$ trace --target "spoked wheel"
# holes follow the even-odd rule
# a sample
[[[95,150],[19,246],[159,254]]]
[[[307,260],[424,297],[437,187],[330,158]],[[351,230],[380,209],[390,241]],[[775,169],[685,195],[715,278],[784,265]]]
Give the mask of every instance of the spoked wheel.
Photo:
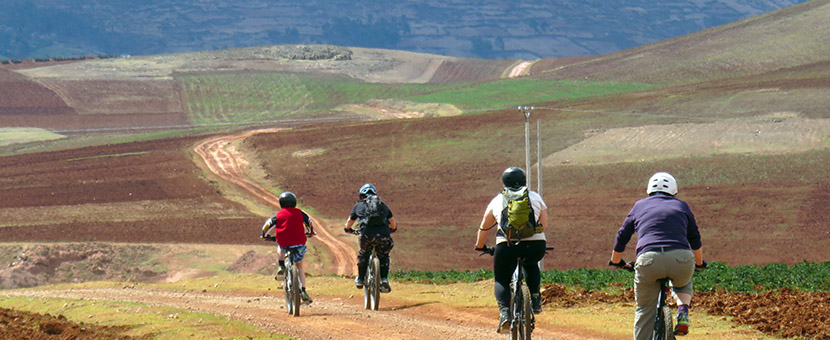
[[[301,292],[298,269],[294,265],[290,265],[286,274],[286,280],[284,285],[286,300],[286,305],[288,313],[296,317],[300,315],[301,296]]]
[[[675,340],[674,329],[674,325],[672,317],[672,309],[668,306],[662,306],[658,312],[658,318],[655,327],[654,340]]]
[[[379,310],[380,288],[380,266],[379,259],[373,255],[370,258],[369,267],[367,271],[364,287],[364,305],[365,309],[375,310]]]
[[[527,285],[523,285],[521,290],[523,298],[522,299],[523,311],[522,330],[521,330],[524,335],[521,339],[530,340],[531,338],[531,334],[534,329],[535,325],[534,315],[532,310],[531,299],[529,288]]]
[[[531,339],[531,333],[533,329],[533,319],[529,289],[526,285],[522,285],[520,292],[514,299],[516,300],[511,305],[511,312],[513,319],[511,322],[511,331],[510,340],[527,340]]]

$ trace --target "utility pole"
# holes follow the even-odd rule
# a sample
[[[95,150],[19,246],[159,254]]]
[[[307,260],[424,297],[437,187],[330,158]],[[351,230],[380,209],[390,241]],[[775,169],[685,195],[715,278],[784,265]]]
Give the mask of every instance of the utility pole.
[[[531,113],[536,107],[530,106],[519,106],[518,110],[523,113],[525,120],[525,148],[526,168],[527,180],[526,187],[531,188],[532,179],[531,168],[530,153],[529,130],[529,118]]]
[[[537,193],[542,196],[542,165],[541,160],[542,162],[541,151],[541,119],[537,117]]]

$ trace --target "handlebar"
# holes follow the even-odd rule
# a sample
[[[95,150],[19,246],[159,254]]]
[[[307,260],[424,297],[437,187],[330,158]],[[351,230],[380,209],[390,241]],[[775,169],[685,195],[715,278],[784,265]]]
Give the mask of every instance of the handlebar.
[[[344,228],[344,232],[347,233],[360,236],[362,233],[361,234],[361,229],[358,229]],[[390,233],[394,233],[397,231],[397,227],[396,229],[391,229],[390,227]]]
[[[636,262],[627,262],[623,259],[621,259],[619,263],[614,263],[611,261],[608,262],[608,265],[611,266],[617,267],[617,268],[626,270],[630,272],[634,272],[635,270],[634,266]]]
[[[493,256],[495,251],[495,248],[485,246],[481,248],[475,248],[475,250],[481,252],[480,256],[487,254],[491,256]]]

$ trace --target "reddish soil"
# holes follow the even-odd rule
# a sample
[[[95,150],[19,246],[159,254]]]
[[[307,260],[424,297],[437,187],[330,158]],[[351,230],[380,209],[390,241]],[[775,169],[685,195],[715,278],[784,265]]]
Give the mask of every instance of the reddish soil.
[[[68,106],[64,100],[53,91],[42,85],[32,81],[28,78],[4,68],[0,68],[0,112],[0,126],[17,126],[6,123],[20,116],[20,120],[28,119],[32,116],[43,115],[69,115],[74,114],[74,110]]]
[[[24,222],[0,228],[0,238],[6,242],[61,242],[84,241],[167,243],[173,242],[239,244],[260,242],[257,227],[262,225],[262,218],[251,213],[243,206],[225,199],[204,177],[203,171],[193,161],[189,153],[190,147],[201,138],[193,137],[147,142],[128,143],[5,157],[0,157],[0,205],[6,218]],[[139,209],[149,202],[167,207],[164,213],[126,221],[118,209]],[[61,221],[48,212],[50,207],[54,210],[68,208],[86,210],[89,214]]]
[[[692,318],[695,311],[702,311],[712,315],[722,315],[732,317],[734,322],[745,325],[749,325],[765,333],[786,338],[796,337],[808,339],[830,339],[830,319],[824,307],[830,305],[830,292],[805,292],[783,289],[757,294],[740,294],[721,292],[696,292],[693,303]],[[542,294],[545,305],[561,307],[583,306],[598,303],[626,303],[633,306],[634,300],[633,290],[626,290],[619,294],[613,294],[581,290],[572,291],[561,285],[548,285]]]
[[[207,140],[196,146],[195,150],[202,158],[212,172],[223,179],[237,185],[255,197],[274,207],[279,206],[279,200],[276,195],[250,181],[245,175],[243,163],[245,163],[244,157],[233,149],[227,147],[229,143],[235,140],[243,139],[257,133],[274,132],[266,130],[259,130],[232,136],[223,136]],[[356,252],[348,245],[334,237],[327,227],[311,214],[312,225],[316,226],[314,239],[322,243],[334,257],[334,272],[339,275],[355,275],[357,269]],[[338,230],[339,226],[334,228]]]
[[[152,336],[136,337],[122,335],[128,329],[124,327],[97,326],[93,324],[81,325],[69,321],[64,317],[31,313],[0,308],[0,339],[28,339],[51,340],[121,340],[144,339],[152,339]]]
[[[433,76],[429,83],[473,82],[479,81],[496,80],[502,77],[503,73],[516,61],[510,60],[503,60],[499,61],[493,60],[469,59],[462,59],[458,60],[448,60],[443,62]]]
[[[243,142],[276,183],[299,194],[303,204],[314,208],[321,218],[345,217],[354,201],[356,189],[364,182],[374,182],[400,222],[401,232],[395,234],[396,244],[392,268],[431,270],[488,268],[491,260],[477,257],[471,249],[475,228],[487,202],[499,188],[498,174],[516,160],[480,157],[472,152],[467,159],[444,160],[430,156],[428,164],[419,163],[416,155],[389,155],[392,160],[379,160],[377,155],[412,143],[458,138],[466,131],[513,131],[505,126],[515,126],[515,113],[496,112],[491,114],[357,125],[349,124],[254,135]],[[6,242],[52,242],[97,241],[135,243],[179,243],[259,244],[258,231],[263,219],[221,196],[216,186],[196,164],[191,149],[209,137],[192,137],[119,144],[23,155],[0,157],[0,212],[5,219],[27,221],[0,228],[0,239]],[[683,187],[683,193],[694,209],[704,230],[707,257],[733,265],[750,263],[816,261],[827,260],[830,238],[824,219],[830,194],[829,183],[770,182],[734,185]],[[161,102],[134,100],[125,102],[133,106],[119,111],[136,115],[79,114],[66,102],[92,100],[87,94],[61,97],[54,91],[0,67],[0,126],[37,126],[69,130],[168,125],[186,123],[169,96]],[[628,188],[609,188],[601,193],[555,190],[545,193],[552,212],[550,240],[558,248],[545,262],[557,269],[604,266],[615,229],[633,202],[643,194]],[[827,295],[782,291],[762,295],[717,295],[710,299],[699,293],[698,308],[734,316],[739,322],[758,323],[756,327],[772,334],[828,339],[826,328],[809,326],[827,324],[826,316],[814,313],[828,306]],[[453,319],[458,311],[429,306],[400,306],[401,310],[379,317],[372,327],[360,328],[362,332],[383,330],[389,323],[405,322],[409,334],[424,331],[416,323],[438,316],[440,325],[429,328],[427,335],[458,334],[459,318]],[[434,82],[483,80],[495,73],[476,70],[474,66],[448,62],[440,67]],[[165,206],[164,213],[149,213],[141,219],[124,220],[118,209],[140,209],[149,203]],[[474,326],[462,329],[478,335],[487,327],[485,311],[466,312]],[[88,212],[86,216],[55,222],[50,210],[68,208]],[[316,148],[326,149],[326,162],[294,157],[294,152]],[[327,311],[341,302],[331,301],[317,317],[302,325],[326,324]],[[522,147],[515,141],[488,152],[505,155]],[[120,89],[118,82],[86,84],[94,92],[110,87]],[[757,214],[769,207],[783,207],[794,209],[787,214]],[[310,334],[305,330],[270,323],[274,330]],[[555,61],[539,61],[531,70],[558,67]],[[790,226],[774,233],[759,233],[757,229],[782,225]],[[230,311],[205,303],[199,308],[221,313]],[[679,160],[675,166],[692,168],[697,160]],[[383,169],[398,162],[409,164],[401,170],[390,171]],[[548,176],[544,186],[556,188],[559,177]],[[619,176],[620,169],[600,174],[599,179]],[[164,86],[151,86],[148,95],[166,92]],[[379,136],[390,142],[385,144],[364,143]],[[193,302],[182,297],[170,304],[186,305]],[[552,113],[539,113],[545,119],[555,119]],[[297,166],[285,167],[285,160],[294,160]],[[548,294],[548,303],[559,304]],[[242,182],[242,176],[226,179]],[[201,143],[207,150],[221,151]],[[147,295],[131,298],[144,301]],[[247,315],[263,314],[258,309]],[[329,332],[319,326],[314,331]]]
[[[159,81],[51,81],[45,85],[31,80],[6,68],[0,68],[0,127],[37,127],[55,130],[66,135],[96,132],[111,132],[115,129],[127,132],[152,130],[160,128],[168,129],[172,126],[188,124],[187,117],[183,114],[177,91],[171,82]],[[107,94],[119,93],[119,97],[107,96]]]

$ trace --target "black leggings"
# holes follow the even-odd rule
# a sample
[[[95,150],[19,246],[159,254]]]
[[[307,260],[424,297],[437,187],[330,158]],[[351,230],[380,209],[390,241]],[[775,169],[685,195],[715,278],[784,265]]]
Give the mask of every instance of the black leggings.
[[[510,285],[516,265],[517,258],[524,256],[525,260],[522,265],[525,272],[525,280],[531,293],[535,294],[540,292],[541,273],[538,264],[545,254],[546,241],[523,241],[516,245],[510,245],[509,241],[497,244],[494,255],[494,266],[495,286],[494,291],[496,299],[500,308],[508,308],[510,304]]]

